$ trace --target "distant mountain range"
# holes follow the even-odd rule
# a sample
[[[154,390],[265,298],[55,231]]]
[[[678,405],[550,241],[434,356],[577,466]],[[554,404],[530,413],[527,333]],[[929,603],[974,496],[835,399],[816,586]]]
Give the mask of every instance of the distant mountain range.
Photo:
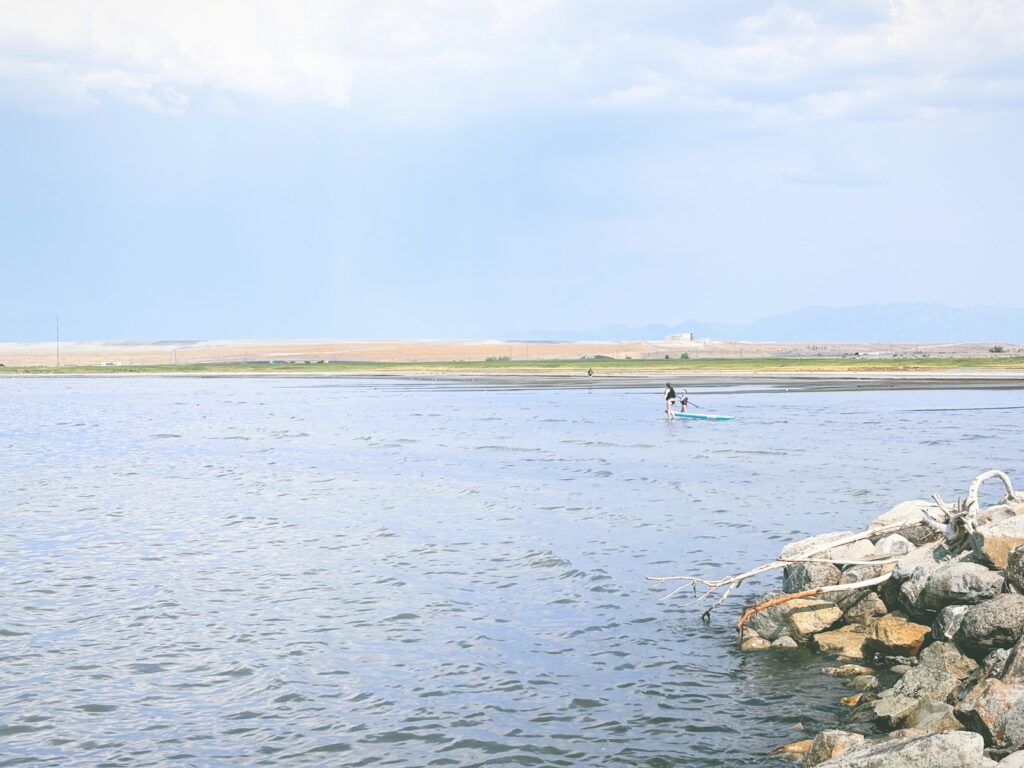
[[[695,338],[758,342],[923,343],[987,342],[1016,345],[1024,344],[1024,308],[986,307],[958,308],[926,303],[897,303],[836,308],[812,307],[770,316],[747,323],[710,322],[691,320],[672,325],[638,325],[617,324],[595,329],[572,331],[538,330],[514,334],[514,338],[533,341],[630,340],[659,340],[676,333],[692,332]],[[39,312],[17,318],[0,318],[0,342],[54,341],[57,319],[52,314]],[[463,337],[474,338],[472,329]]]
[[[695,338],[765,342],[847,342],[882,343],[895,342],[928,343],[985,342],[1024,343],[1024,309],[993,307],[958,308],[926,303],[897,303],[836,308],[812,307],[770,316],[747,323],[706,322],[693,320],[673,325],[653,325],[633,326],[619,324],[583,331],[534,331],[528,337],[538,340],[653,340],[683,332],[692,332]]]

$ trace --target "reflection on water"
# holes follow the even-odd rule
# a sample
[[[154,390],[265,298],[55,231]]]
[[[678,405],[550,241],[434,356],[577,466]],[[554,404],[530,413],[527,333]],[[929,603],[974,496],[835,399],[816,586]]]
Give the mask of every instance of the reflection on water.
[[[0,765],[335,765],[762,766],[770,748],[842,721],[838,683],[817,673],[822,661],[804,653],[739,655],[731,626],[740,601],[703,626],[698,610],[657,602],[663,591],[643,577],[683,572],[718,575],[773,556],[783,541],[824,530],[856,528],[900,499],[962,493],[975,472],[997,466],[1023,478],[1021,396],[1012,390],[781,393],[691,390],[702,406],[738,416],[730,423],[666,422],[658,388],[497,389],[414,382],[253,379],[8,379],[0,379],[0,484],[4,525],[0,532]]]

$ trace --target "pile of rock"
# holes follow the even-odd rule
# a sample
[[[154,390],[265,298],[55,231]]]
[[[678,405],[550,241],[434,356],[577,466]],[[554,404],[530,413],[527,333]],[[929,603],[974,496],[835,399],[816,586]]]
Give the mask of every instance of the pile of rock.
[[[768,596],[766,603],[822,588],[886,578],[868,588],[834,591],[788,600],[752,613],[742,626],[741,649],[749,651],[807,645],[837,658],[840,664],[825,671],[845,679],[854,690],[852,723],[871,723],[884,737],[828,730],[805,744],[804,765],[832,768],[940,768],[944,766],[1024,766],[1024,503],[1011,494],[1003,504],[983,510],[965,530],[945,537],[936,525],[922,525],[922,512],[940,519],[942,509],[929,502],[905,502],[871,523],[867,530],[885,532],[823,550],[829,541],[848,542],[851,532],[826,534],[787,545],[778,560],[789,562],[784,571],[783,592]],[[902,519],[907,526],[891,532]]]

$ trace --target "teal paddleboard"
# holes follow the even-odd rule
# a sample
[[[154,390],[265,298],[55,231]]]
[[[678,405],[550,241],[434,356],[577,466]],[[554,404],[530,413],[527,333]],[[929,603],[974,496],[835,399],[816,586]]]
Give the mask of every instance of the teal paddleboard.
[[[733,420],[734,417],[725,415],[703,414],[687,412],[673,412],[673,416],[677,418],[686,418],[702,420],[719,421]]]

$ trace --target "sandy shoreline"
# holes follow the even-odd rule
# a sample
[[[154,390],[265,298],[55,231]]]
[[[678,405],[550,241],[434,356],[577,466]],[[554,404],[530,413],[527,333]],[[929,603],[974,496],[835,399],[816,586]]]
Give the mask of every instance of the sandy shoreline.
[[[661,388],[666,380],[695,391],[727,391],[731,389],[771,391],[865,391],[931,389],[1024,389],[1024,370],[1004,369],[927,371],[887,371],[858,373],[825,371],[801,373],[766,371],[672,371],[644,372],[626,371],[596,375],[591,378],[578,373],[506,371],[469,372],[465,371],[397,371],[365,369],[351,372],[298,370],[294,372],[200,371],[148,371],[74,372],[60,373],[4,372],[0,368],[0,379],[72,378],[77,379],[144,378],[243,378],[322,381],[327,380],[374,380],[382,383],[449,386],[488,389],[610,389]]]
[[[941,357],[988,357],[991,344],[984,342],[964,344],[908,344],[766,343],[737,341],[667,339],[646,341],[603,340],[571,342],[476,340],[359,340],[241,340],[85,341],[61,342],[59,349],[60,366],[194,365],[198,364],[339,362],[354,363],[470,363],[491,360],[510,360],[523,363],[554,360],[606,359],[643,361],[677,359],[686,354],[690,359],[799,358],[856,356],[868,359],[887,359],[918,356]],[[7,367],[58,365],[58,348],[56,342],[38,343],[0,342],[0,362]]]

